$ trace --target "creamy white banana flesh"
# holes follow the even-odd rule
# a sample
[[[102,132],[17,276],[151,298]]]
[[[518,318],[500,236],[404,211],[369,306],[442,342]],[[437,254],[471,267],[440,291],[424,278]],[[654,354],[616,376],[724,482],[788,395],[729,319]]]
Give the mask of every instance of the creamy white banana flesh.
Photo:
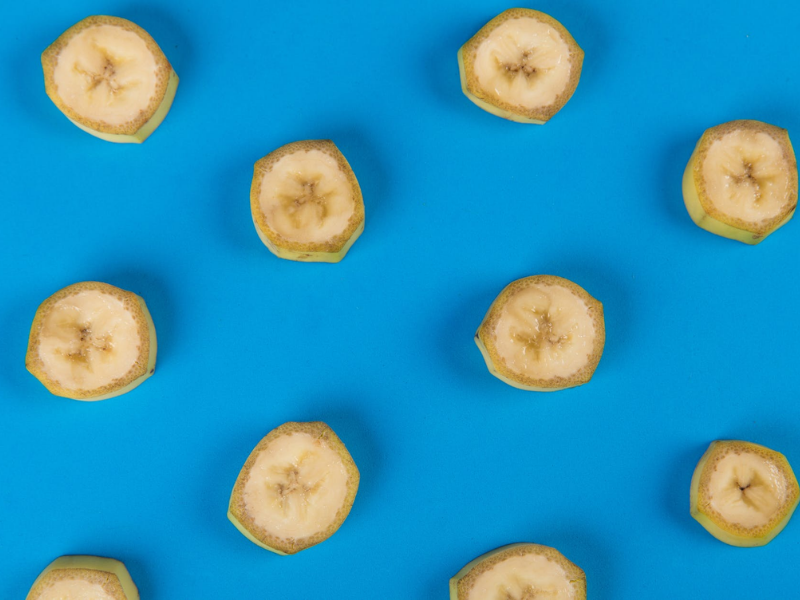
[[[451,600],[535,600],[541,598],[556,600],[584,600],[586,596],[586,584],[584,572],[553,548],[531,544],[515,544],[491,552],[470,563],[451,580]]]
[[[79,127],[101,138],[117,142],[141,142],[154,130],[169,110],[177,85],[177,77],[163,53],[151,36],[135,24],[116,17],[96,16],[85,19],[71,28],[43,53],[42,59],[47,93],[58,107]]]
[[[791,468],[783,455],[759,445],[740,441],[717,441],[712,444],[698,465],[692,483],[692,513],[710,532],[723,541],[737,545],[760,545],[772,539],[787,522],[800,497],[800,489]]]
[[[460,63],[464,91],[479,106],[500,116],[530,122],[545,122],[566,103],[577,85],[582,65],[583,53],[564,27],[554,19],[540,12],[527,9],[512,9],[501,14],[485,26],[460,50]]]
[[[35,596],[36,600],[118,600],[118,598],[105,590],[101,584],[81,579],[62,579],[54,583]]]
[[[325,539],[340,526],[350,509],[358,483],[358,472],[344,446],[326,425],[318,423],[289,423],[274,431],[253,451],[237,481],[231,501],[230,519],[252,540],[269,549],[288,554],[298,551]]]
[[[283,147],[256,163],[251,196],[253,218],[262,241],[278,256],[296,260],[326,260],[332,263],[341,258],[363,229],[364,212],[360,189],[350,166],[333,143],[327,140],[294,142]]]
[[[26,363],[29,369],[54,393],[76,399],[98,399],[127,391],[147,377],[154,368],[155,356],[155,333],[150,316],[143,302],[135,294],[98,282],[88,282],[68,287],[53,296],[40,307],[34,320]]]
[[[123,563],[114,559],[94,556],[62,556],[51,563],[37,578],[26,597],[26,600],[139,600],[139,593]]]
[[[488,355],[488,364],[506,378],[530,388],[545,387],[561,388],[578,382],[575,375],[595,368],[604,342],[604,330],[601,305],[578,286],[566,280],[550,276],[534,276],[512,283],[496,300],[478,332],[479,347]]]

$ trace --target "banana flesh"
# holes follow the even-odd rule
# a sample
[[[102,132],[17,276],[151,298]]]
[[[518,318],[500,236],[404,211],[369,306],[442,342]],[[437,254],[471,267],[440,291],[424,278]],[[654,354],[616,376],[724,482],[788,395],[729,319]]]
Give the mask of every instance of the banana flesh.
[[[123,563],[114,559],[92,556],[62,556],[51,563],[37,578],[26,597],[26,600],[139,600],[139,593]]]
[[[69,390],[90,390],[103,387],[124,376],[136,363],[141,351],[142,341],[139,335],[139,325],[136,318],[120,299],[98,290],[86,290],[58,301],[44,317],[39,335],[39,355],[43,363],[46,374],[59,385]]]
[[[547,106],[553,103],[569,82],[571,66],[569,46],[552,26],[529,17],[522,17],[504,22],[491,32],[476,50],[474,68],[479,84],[497,99],[509,104],[531,109]]]
[[[260,206],[268,224],[277,234],[288,240],[301,243],[318,243],[325,242],[342,233],[356,210],[353,190],[347,177],[334,157],[318,149],[299,151],[285,156],[275,163],[270,171],[264,175],[261,184]]]
[[[790,168],[782,147],[775,138],[764,132],[741,129],[729,133],[712,143],[702,164],[702,174],[709,200],[720,212],[756,226],[779,215],[792,200],[791,193]]]
[[[347,485],[348,473],[341,459],[337,453],[311,434],[296,432],[278,438],[260,452],[256,460],[244,489],[245,508],[257,525],[276,537],[285,539],[308,537],[329,527],[334,520],[347,495]]]
[[[105,591],[102,585],[82,579],[63,579],[56,582],[36,596],[36,600],[118,600],[118,598]]]
[[[586,581],[584,572],[555,549],[535,544],[512,544],[488,553],[469,563],[450,582],[451,600],[537,600],[541,598],[556,600],[586,600]]]

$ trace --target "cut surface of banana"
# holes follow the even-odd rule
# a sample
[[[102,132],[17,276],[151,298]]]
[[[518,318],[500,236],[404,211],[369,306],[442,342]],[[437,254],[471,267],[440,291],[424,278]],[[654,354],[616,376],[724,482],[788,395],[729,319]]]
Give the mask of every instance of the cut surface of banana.
[[[139,26],[122,18],[107,16],[90,16],[65,31],[42,55],[46,92],[59,109],[78,127],[102,139],[123,143],[140,143],[150,135],[164,119],[172,104],[178,85],[178,78],[161,49],[149,34]]]
[[[37,578],[25,600],[139,600],[139,593],[123,563],[114,559],[91,556],[63,556],[51,563]]]
[[[693,517],[718,539],[731,545],[748,547],[764,545],[773,539],[787,524],[800,499],[800,489],[796,478],[787,460],[782,454],[760,445],[744,441],[719,440],[712,443],[697,465],[692,479],[690,511]]]
[[[25,367],[53,394],[79,400],[101,400],[122,394],[138,386],[154,372],[157,346],[154,325],[143,299],[134,294],[101,282],[82,282],[64,288],[43,302],[38,309],[32,324]]]
[[[796,208],[798,196],[798,176],[795,155],[786,130],[755,120],[740,120],[730,122],[708,129],[700,139],[687,165],[683,179],[683,195],[685,204],[692,219],[700,227],[718,235],[751,244],[757,244],[791,219]]]
[[[259,546],[283,555],[294,554],[325,540],[338,530],[350,512],[358,489],[359,473],[352,458],[344,445],[328,425],[320,422],[301,423],[289,422],[270,432],[253,450],[239,474],[230,499],[228,517],[241,533]]]
[[[514,8],[503,12],[488,23],[458,51],[458,59],[463,92],[472,102],[490,113],[518,122],[543,124],[555,115],[572,96],[579,82],[584,53],[563,25],[548,15],[531,9]]]
[[[251,189],[251,213],[259,236],[270,251],[281,258],[309,262],[339,262],[364,230],[364,205],[359,184],[347,160],[331,140],[315,140],[289,143],[256,162]]]
[[[469,563],[450,580],[450,600],[531,600],[542,598],[557,600],[586,600],[586,578],[584,572],[555,549],[541,545],[524,543],[504,546],[481,556]]]
[[[590,380],[598,364],[604,347],[605,331],[602,304],[577,285],[563,278],[547,275],[539,275],[517,280],[506,287],[492,304],[477,332],[475,340],[491,373],[512,386],[531,391],[554,391],[580,385]]]

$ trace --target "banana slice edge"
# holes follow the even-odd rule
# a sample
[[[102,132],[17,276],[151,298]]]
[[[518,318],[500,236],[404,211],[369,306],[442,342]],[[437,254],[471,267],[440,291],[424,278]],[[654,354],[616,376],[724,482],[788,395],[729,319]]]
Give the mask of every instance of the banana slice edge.
[[[139,600],[138,590],[124,564],[118,560],[104,557],[75,555],[59,557],[47,566],[34,582],[25,600],[50,600],[49,592],[60,583],[77,582],[85,582],[91,585],[99,587],[111,600]]]

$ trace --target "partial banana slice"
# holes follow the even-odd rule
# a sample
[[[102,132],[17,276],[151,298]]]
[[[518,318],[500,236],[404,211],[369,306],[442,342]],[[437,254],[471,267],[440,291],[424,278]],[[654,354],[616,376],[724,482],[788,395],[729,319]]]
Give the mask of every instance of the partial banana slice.
[[[330,139],[289,143],[256,162],[251,189],[251,212],[259,236],[268,249],[280,258],[309,262],[339,262],[364,230],[364,205],[359,184],[347,160]]]
[[[160,125],[171,107],[178,85],[178,77],[160,48],[150,35],[138,25],[122,18],[107,16],[90,16],[65,31],[42,55],[46,92],[59,109],[78,127],[97,137],[108,141],[124,143],[141,143]]]
[[[491,373],[509,385],[530,391],[555,391],[584,384],[590,380],[601,358],[605,339],[605,331],[602,304],[591,296],[581,287],[563,278],[547,275],[539,275],[520,279],[508,285],[491,305],[475,336],[475,340]]]
[[[516,8],[507,10],[490,21],[472,38],[459,49],[458,58],[462,87],[466,96],[479,107],[493,114],[516,122],[543,124],[555,115],[572,96],[579,82],[584,53],[563,25],[548,15],[531,9]]]
[[[450,581],[450,600],[533,600],[541,597],[556,600],[586,600],[586,578],[584,572],[555,549],[537,544],[518,543],[502,547],[481,556],[466,565]]]
[[[786,130],[759,121],[741,120],[730,122],[708,129],[700,139],[687,165],[683,179],[683,195],[685,204],[692,219],[700,227],[718,235],[750,244],[757,244],[791,219],[796,209],[798,197],[798,172],[793,148]]]
[[[702,457],[693,474],[690,493],[691,501],[690,509],[692,516],[716,538],[730,545],[745,547],[761,546],[767,544],[786,526],[800,499],[800,487],[789,463],[782,454],[760,445],[741,441],[714,441]]]
[[[139,600],[138,590],[123,563],[114,559],[92,556],[63,556],[51,563],[37,578],[25,600]]]
[[[290,421],[270,432],[253,450],[239,474],[231,496],[228,517],[241,533],[257,545],[281,555],[293,554],[324,541],[339,529],[351,510],[359,484],[359,472],[347,449],[329,426],[321,422],[299,423]]]
[[[79,400],[100,400],[126,393],[139,385],[154,372],[157,346],[154,324],[143,299],[134,294],[104,283],[94,282],[83,282],[66,287],[43,302],[38,309],[32,325],[26,359],[26,368],[53,394]]]

